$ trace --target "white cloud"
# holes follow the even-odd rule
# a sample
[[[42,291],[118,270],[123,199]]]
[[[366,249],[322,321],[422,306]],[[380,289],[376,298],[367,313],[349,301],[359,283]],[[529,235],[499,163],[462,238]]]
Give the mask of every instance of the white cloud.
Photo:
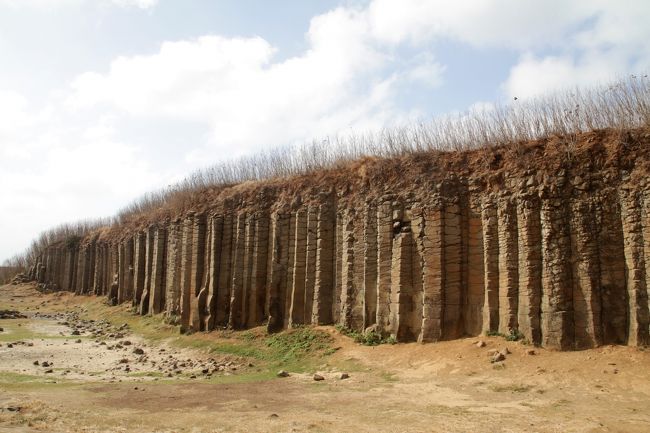
[[[152,55],[116,56],[104,70],[81,72],[53,94],[44,107],[37,107],[14,90],[0,90],[0,183],[3,187],[0,227],[19,227],[9,240],[3,240],[2,253],[24,247],[27,240],[50,224],[86,216],[110,214],[131,198],[218,160],[270,146],[286,144],[355,130],[361,132],[403,122],[421,113],[398,105],[402,90],[427,91],[444,86],[446,67],[436,55],[437,44],[450,40],[481,50],[506,50],[519,56],[502,87],[507,95],[525,97],[568,85],[593,83],[650,67],[650,25],[650,1],[634,0],[622,3],[602,0],[549,1],[515,0],[442,1],[426,0],[374,0],[364,7],[341,7],[313,18],[305,38],[308,47],[300,54],[278,61],[279,48],[260,37],[229,38],[216,35],[164,42]],[[0,6],[46,8],[90,4],[89,0],[0,0]],[[96,4],[143,9],[154,8],[157,0],[99,0]],[[491,103],[477,102],[470,110],[491,110]]]
[[[220,156],[249,152],[264,146],[298,142],[353,128],[377,128],[405,116],[392,105],[396,87],[406,80],[417,80],[431,86],[439,84],[443,68],[430,56],[403,64],[396,61],[392,52],[379,45],[369,32],[366,16],[362,11],[340,8],[314,18],[306,36],[310,48],[302,54],[282,61],[274,61],[275,48],[261,38],[227,38],[211,35],[192,40],[163,43],[158,53],[147,56],[123,57],[113,61],[107,73],[92,72],[80,75],[72,83],[73,91],[67,102],[69,106],[81,109],[99,106],[113,107],[130,115],[144,117],[156,116],[205,122],[212,130],[211,141],[202,149],[192,151],[190,158],[196,160],[211,155],[213,160]]]

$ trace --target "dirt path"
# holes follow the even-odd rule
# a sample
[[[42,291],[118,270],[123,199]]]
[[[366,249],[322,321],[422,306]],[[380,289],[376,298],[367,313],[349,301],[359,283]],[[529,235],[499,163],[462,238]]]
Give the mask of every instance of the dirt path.
[[[240,333],[234,336],[216,333],[174,339],[167,334],[157,339],[161,320],[130,317],[127,312],[102,305],[100,299],[38,293],[29,285],[0,287],[0,309],[16,310],[29,317],[25,319],[0,319],[0,433],[11,432],[336,432],[650,432],[650,353],[634,348],[609,346],[581,352],[552,352],[506,341],[498,337],[466,339],[436,344],[383,345],[376,347],[362,347],[330,328],[319,328],[331,336],[325,353],[302,359],[304,365],[288,364],[289,378],[274,378],[277,365],[255,354],[258,346],[244,347],[251,356],[233,354],[234,342],[249,341],[254,334]],[[494,351],[507,352],[504,361],[491,363]],[[313,381],[313,372],[320,372],[326,380]],[[350,373],[348,379],[340,380],[343,371]]]

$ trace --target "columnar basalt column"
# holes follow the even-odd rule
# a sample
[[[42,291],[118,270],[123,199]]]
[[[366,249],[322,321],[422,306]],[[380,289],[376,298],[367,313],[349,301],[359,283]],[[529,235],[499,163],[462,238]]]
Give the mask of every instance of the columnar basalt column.
[[[641,212],[642,220],[643,237],[645,270],[646,284],[648,304],[650,301],[650,190],[646,190],[640,197],[640,201],[642,204],[642,208]]]
[[[269,219],[266,213],[257,213],[254,219],[254,235],[251,262],[250,293],[248,308],[248,326],[251,327],[261,324],[265,317],[266,287],[269,244]]]
[[[461,271],[462,256],[461,235],[461,212],[458,204],[447,204],[444,209],[444,253],[445,263],[444,294],[443,329],[443,338],[446,340],[458,338],[462,336],[462,325],[461,321],[462,315],[461,308],[462,302]]]
[[[283,309],[284,313],[283,320],[283,327],[286,328],[289,326],[292,294],[293,274],[295,265],[296,253],[295,249],[296,223],[296,213],[291,211],[289,218],[288,247],[287,275],[286,277],[285,286],[283,290],[285,294],[282,298],[284,304]]]
[[[169,224],[167,232],[166,263],[165,292],[165,309],[167,317],[176,317],[180,315],[181,279],[182,227],[182,222],[176,221]]]
[[[218,276],[214,295],[215,299],[215,307],[214,326],[224,326],[228,323],[230,303],[230,289],[232,281],[232,258],[233,236],[233,216],[230,214],[224,214],[221,218],[221,233],[218,262]]]
[[[289,324],[290,327],[295,325],[304,323],[305,297],[306,262],[307,250],[307,230],[308,216],[306,208],[301,208],[295,213],[294,244],[294,258],[293,272],[291,276],[292,281],[291,286],[292,290],[288,293],[290,297]]]
[[[600,211],[597,215],[599,219],[598,224],[599,230],[597,240],[599,248],[599,263],[602,311],[607,313],[601,316],[604,344],[625,344],[627,339],[628,323],[628,295],[626,287],[626,267],[624,250],[623,224],[617,191],[611,191],[602,195],[600,200]]]
[[[324,204],[318,207],[318,220],[316,240],[316,273],[314,289],[314,304],[312,312],[312,323],[320,325],[333,323],[332,309],[334,290],[336,266],[335,253],[336,219],[333,208],[335,207],[328,204]]]
[[[239,328],[243,322],[244,318],[242,315],[244,288],[244,272],[246,261],[246,214],[243,213],[237,216],[236,221],[234,254],[232,267],[233,269],[233,276],[231,289],[230,306],[230,313],[228,325],[231,328]]]
[[[413,329],[413,325],[412,316],[414,308],[413,301],[413,265],[412,267],[414,245],[413,244],[413,236],[410,231],[410,227],[404,227],[403,232],[399,234],[394,238],[392,259],[393,259],[392,269],[391,306],[391,326],[392,330],[391,334],[399,341],[414,341],[417,337],[419,333],[419,329]]]
[[[368,327],[377,323],[377,294],[378,272],[378,240],[377,217],[377,207],[372,203],[367,203],[364,212],[363,252],[364,267],[363,280],[364,302],[364,327]]]
[[[132,302],[134,307],[139,307],[145,284],[146,264],[146,234],[142,232],[137,232],[134,236],[134,269],[133,282],[134,286]]]
[[[191,298],[193,295],[191,291],[192,267],[192,253],[193,231],[193,216],[188,216],[183,222],[181,245],[181,276],[180,280],[181,294],[180,306],[181,316],[181,325],[183,329],[188,329],[190,325],[190,312]]]
[[[590,348],[602,344],[601,301],[599,258],[597,238],[597,230],[595,223],[596,206],[589,199],[580,199],[572,202],[571,213],[571,234],[573,258],[573,280],[574,284],[573,297],[575,348],[580,349]]]
[[[270,332],[276,332],[282,329],[284,325],[285,307],[284,296],[286,296],[286,290],[288,277],[287,272],[289,253],[289,238],[290,216],[282,213],[274,213],[272,216],[271,227],[271,242],[272,246],[271,255],[271,260],[268,275],[267,289],[268,317],[267,330]]]
[[[157,227],[154,232],[151,275],[149,290],[149,314],[158,314],[164,311],[165,299],[164,295],[165,279],[166,247],[166,231],[165,227]]]
[[[358,281],[355,277],[355,228],[354,224],[356,217],[355,213],[351,210],[347,210],[343,218],[342,272],[341,273],[342,282],[340,324],[347,328],[359,331],[363,329],[363,302],[356,284]]]
[[[314,292],[316,281],[316,270],[318,222],[318,207],[312,205],[308,206],[307,223],[306,252],[305,277],[305,284],[304,305],[305,305],[302,322],[307,324],[312,322],[314,299]]]
[[[144,284],[138,309],[139,314],[143,315],[147,314],[149,309],[152,281],[152,273],[154,258],[154,244],[155,230],[154,226],[149,226],[145,232],[146,237],[145,240],[145,257],[144,280]]]
[[[208,220],[209,230],[209,237],[208,242],[209,246],[208,265],[208,290],[206,304],[207,313],[204,325],[206,330],[213,330],[216,326],[217,306],[217,295],[219,284],[220,263],[222,251],[223,219],[223,215],[214,215]]]
[[[117,303],[119,304],[123,302],[125,297],[124,294],[124,277],[126,273],[125,270],[125,247],[123,241],[119,241],[115,244],[117,245],[118,261],[118,282]]]
[[[444,216],[442,210],[438,208],[424,208],[423,213],[424,225],[423,230],[419,233],[421,245],[423,264],[423,312],[421,332],[419,340],[423,342],[439,341],[442,337],[444,309],[444,267],[445,263],[444,254]]]
[[[540,206],[538,198],[531,195],[519,199],[517,205],[518,235],[519,277],[518,326],[521,333],[528,341],[536,345],[541,344],[541,326],[540,322],[542,283],[542,260],[541,239]]]
[[[472,207],[468,207],[467,218],[467,280],[467,291],[465,299],[463,318],[464,334],[475,336],[481,334],[483,327],[483,309],[485,301],[485,280],[484,257],[483,235],[480,205],[476,204]]]
[[[190,306],[189,319],[189,325],[193,331],[200,331],[203,321],[201,314],[203,309],[201,303],[206,301],[199,296],[203,285],[203,280],[205,269],[206,222],[206,216],[203,214],[196,214],[192,219],[192,226],[191,261],[189,295]]]
[[[503,334],[509,334],[518,330],[518,273],[519,269],[518,252],[518,230],[516,210],[516,203],[509,197],[504,197],[498,200],[497,214],[498,218],[499,252],[499,325],[498,330]]]
[[[134,285],[133,286],[134,276],[134,244],[133,237],[130,236],[123,241],[124,247],[123,246],[124,260],[124,269],[123,286],[121,290],[121,295],[120,302],[132,301],[133,297]]]
[[[383,201],[377,209],[377,293],[376,322],[380,331],[384,333],[390,332],[391,314],[390,308],[392,264],[393,236],[393,207],[391,201]]]
[[[637,346],[647,345],[649,341],[648,330],[649,326],[648,297],[645,274],[644,241],[641,219],[640,198],[638,193],[629,189],[623,189],[620,194],[621,206],[621,211],[623,222],[624,250],[626,269],[626,278],[628,298],[628,337],[627,344]]]
[[[334,291],[332,306],[332,318],[334,322],[339,323],[341,322],[341,311],[342,307],[341,302],[343,287],[343,260],[344,238],[344,222],[343,211],[339,210],[337,205],[336,213],[335,238],[335,268]]]
[[[541,204],[542,250],[542,293],[541,316],[542,338],[544,346],[564,350],[572,349],[574,344],[573,313],[573,283],[571,261],[571,242],[569,229],[570,224],[564,200],[560,198],[543,198]]]
[[[483,198],[481,212],[483,236],[485,284],[485,302],[483,310],[483,330],[486,332],[497,332],[499,325],[499,249],[498,222],[496,202],[492,197],[488,196]]]

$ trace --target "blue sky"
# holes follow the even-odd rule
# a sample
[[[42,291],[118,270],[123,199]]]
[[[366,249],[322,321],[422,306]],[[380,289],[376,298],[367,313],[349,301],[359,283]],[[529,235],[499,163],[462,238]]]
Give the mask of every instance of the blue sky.
[[[0,187],[0,261],[24,249],[39,232],[61,222],[107,216],[145,192],[175,182],[192,171],[232,157],[270,147],[301,142],[330,135],[373,130],[510,101],[577,85],[589,86],[650,69],[650,2],[643,0],[580,0],[572,1],[484,0],[462,1],[414,0],[272,0],[0,0]]]

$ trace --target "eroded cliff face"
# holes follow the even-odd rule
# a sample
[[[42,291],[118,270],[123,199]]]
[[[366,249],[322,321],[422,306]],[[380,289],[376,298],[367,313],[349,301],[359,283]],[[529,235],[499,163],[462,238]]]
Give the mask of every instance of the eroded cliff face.
[[[218,327],[245,328],[266,324],[271,331],[303,324],[339,324],[360,331],[371,326],[402,341],[434,342],[487,332],[520,333],[531,343],[564,350],[611,344],[646,345],[649,340],[648,292],[650,288],[650,185],[647,181],[649,134],[647,130],[624,132],[600,131],[576,137],[467,152],[423,154],[388,160],[369,159],[345,168],[293,179],[246,184],[198,195],[195,208],[108,229],[80,239],[50,245],[32,268],[32,277],[59,290],[108,296],[115,303],[132,303],[141,314],[164,314],[177,317],[184,328],[204,331]]]

